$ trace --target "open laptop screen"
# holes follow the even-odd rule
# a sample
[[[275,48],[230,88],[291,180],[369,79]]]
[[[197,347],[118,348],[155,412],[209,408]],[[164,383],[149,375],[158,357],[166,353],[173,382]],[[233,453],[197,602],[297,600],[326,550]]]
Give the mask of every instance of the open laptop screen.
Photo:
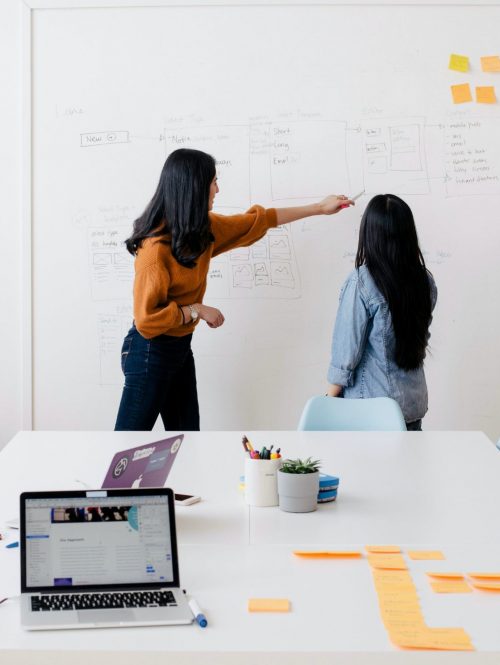
[[[21,537],[23,541],[23,585],[27,591],[46,589],[80,589],[178,586],[178,573],[172,503],[167,490],[134,490],[130,491],[53,493],[24,496],[24,528]]]

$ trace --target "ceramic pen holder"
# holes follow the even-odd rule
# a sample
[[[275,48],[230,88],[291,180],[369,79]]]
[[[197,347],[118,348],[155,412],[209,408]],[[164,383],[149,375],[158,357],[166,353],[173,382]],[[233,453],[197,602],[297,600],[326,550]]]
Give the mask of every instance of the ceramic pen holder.
[[[273,506],[278,506],[277,473],[282,464],[282,459],[257,459],[245,458],[245,500],[248,505],[260,507]]]

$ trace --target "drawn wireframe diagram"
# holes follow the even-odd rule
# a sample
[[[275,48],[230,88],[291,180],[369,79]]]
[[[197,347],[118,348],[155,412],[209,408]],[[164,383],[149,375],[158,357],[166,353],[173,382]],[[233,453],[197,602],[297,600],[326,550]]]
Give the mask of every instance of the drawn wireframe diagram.
[[[97,326],[99,361],[99,369],[100,385],[114,385],[119,384],[123,381],[120,371],[120,351],[124,338],[132,323],[132,309],[131,305],[111,305],[105,310],[98,311],[97,316]]]
[[[123,240],[130,231],[130,227],[120,226],[108,227],[110,228],[94,227],[89,228],[87,232],[91,288],[91,297],[93,301],[123,299],[130,299],[132,294],[133,274],[133,259],[126,251]]]
[[[446,171],[446,191],[448,196],[458,196],[500,194],[500,136],[496,129],[498,125],[498,118],[466,119],[454,120],[447,123],[444,129],[444,147]]]
[[[402,194],[426,194],[430,192],[425,155],[424,132],[424,118],[409,118],[405,119],[385,119],[369,120],[362,123],[363,174],[366,193],[377,193],[383,191],[389,191]]]
[[[345,131],[347,125],[343,122],[320,120],[300,120],[296,121],[270,123],[270,166],[272,198],[276,200],[304,198],[320,198],[330,193],[334,189],[338,191],[348,191]],[[328,164],[328,168],[324,168],[325,160]]]
[[[299,273],[293,246],[291,231],[289,227],[282,226],[269,230],[265,237],[250,247],[238,248],[216,258],[212,262],[208,277],[207,298],[236,298],[240,297],[265,298],[296,298],[301,296],[300,288]]]
[[[212,155],[216,161],[218,181],[220,191],[217,197],[217,207],[241,207],[246,208],[250,206],[249,124],[242,125],[190,126],[183,126],[175,128],[168,128],[164,129],[166,156],[178,148],[192,148],[204,151]]]
[[[80,147],[91,147],[130,142],[129,133],[128,131],[107,131],[103,132],[97,132],[80,134]]]

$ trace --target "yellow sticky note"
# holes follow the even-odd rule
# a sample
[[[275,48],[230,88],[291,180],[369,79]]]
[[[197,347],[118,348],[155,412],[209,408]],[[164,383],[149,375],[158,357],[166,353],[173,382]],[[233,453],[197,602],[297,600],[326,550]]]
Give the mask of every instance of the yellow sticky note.
[[[481,64],[481,68],[483,72],[500,72],[500,56],[496,55],[492,56],[484,56],[480,58]]]
[[[431,577],[445,579],[464,579],[464,575],[462,573],[454,572],[427,572],[426,574]]]
[[[444,555],[440,551],[420,550],[412,550],[407,553],[409,557],[413,560],[441,560],[445,559]]]
[[[248,612],[289,612],[290,608],[290,603],[288,599],[259,598],[251,598],[248,602]]]
[[[472,101],[472,97],[470,87],[468,83],[464,84],[455,85],[451,86],[451,90],[453,102],[455,104],[470,102]]]
[[[297,550],[292,552],[297,556],[307,557],[314,558],[350,558],[361,557],[362,553],[359,551],[344,550],[334,551],[319,551]]]
[[[439,593],[468,593],[472,592],[472,590],[465,580],[440,580],[438,581],[431,582],[431,586],[434,592]]]
[[[425,628],[421,629],[417,627],[415,630],[395,629],[390,631],[390,639],[397,645],[404,648],[410,648],[444,650],[474,650],[470,638],[464,630],[459,628],[439,629],[433,628]]]
[[[470,572],[472,573],[467,573],[468,576],[474,578],[483,579],[496,580],[500,580],[500,572]]]
[[[476,102],[478,103],[495,104],[497,100],[496,99],[495,90],[493,86],[476,86],[475,90],[476,92]]]
[[[374,553],[368,554],[367,558],[369,563],[372,568],[382,569],[403,570],[407,569],[407,566],[401,554],[385,554]]]
[[[471,583],[474,588],[485,590],[492,591],[500,592],[500,581],[472,580]]]
[[[456,71],[463,72],[467,72],[469,68],[469,60],[467,56],[459,55],[455,54],[451,54],[449,62],[449,69]]]
[[[401,551],[400,546],[387,545],[383,546],[379,545],[368,545],[364,548],[370,553],[400,553]]]

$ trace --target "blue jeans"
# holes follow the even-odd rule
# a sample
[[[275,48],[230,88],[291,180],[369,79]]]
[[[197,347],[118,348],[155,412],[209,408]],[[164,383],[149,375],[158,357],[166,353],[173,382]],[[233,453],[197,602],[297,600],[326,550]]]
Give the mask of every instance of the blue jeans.
[[[162,335],[148,340],[141,336],[134,324],[123,341],[121,359],[122,371],[126,377],[114,431],[150,431],[160,414],[166,430],[199,431],[200,427],[195,368],[191,345],[192,334],[181,337]]]

